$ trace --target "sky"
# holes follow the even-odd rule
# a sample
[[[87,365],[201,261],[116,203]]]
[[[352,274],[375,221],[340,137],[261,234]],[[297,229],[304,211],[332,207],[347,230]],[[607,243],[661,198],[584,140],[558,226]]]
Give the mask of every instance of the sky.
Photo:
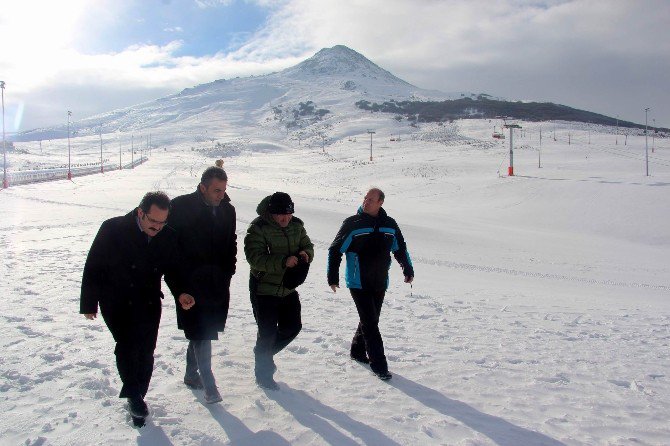
[[[421,88],[453,92],[487,93],[513,100],[550,101],[643,124],[647,106],[649,126],[670,127],[670,2],[663,0],[628,1],[620,0],[336,0],[70,0],[63,2],[28,0],[0,0],[0,80],[4,81],[5,129],[9,133],[64,123],[69,109],[73,120],[167,96],[196,85],[220,79],[266,74],[292,66],[324,48],[340,44],[350,47],[397,76]]]

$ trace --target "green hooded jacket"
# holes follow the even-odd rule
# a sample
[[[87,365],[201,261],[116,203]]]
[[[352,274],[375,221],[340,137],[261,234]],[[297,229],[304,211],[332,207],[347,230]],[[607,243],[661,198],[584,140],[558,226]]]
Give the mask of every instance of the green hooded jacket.
[[[303,222],[298,217],[293,217],[286,228],[283,228],[274,221],[267,209],[271,196],[266,196],[257,207],[258,217],[251,222],[244,239],[244,250],[246,258],[251,268],[251,275],[258,280],[258,287],[255,294],[283,297],[294,291],[283,286],[282,281],[286,268],[285,263],[287,258],[292,255],[297,255],[300,251],[304,251],[308,254],[310,264],[314,256],[314,250],[313,245],[305,230]]]

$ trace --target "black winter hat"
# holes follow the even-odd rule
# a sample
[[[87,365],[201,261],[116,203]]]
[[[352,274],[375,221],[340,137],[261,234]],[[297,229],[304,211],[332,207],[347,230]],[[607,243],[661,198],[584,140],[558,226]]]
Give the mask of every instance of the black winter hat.
[[[274,214],[294,214],[294,204],[288,194],[283,192],[275,192],[271,197],[268,205],[268,209],[269,213]]]

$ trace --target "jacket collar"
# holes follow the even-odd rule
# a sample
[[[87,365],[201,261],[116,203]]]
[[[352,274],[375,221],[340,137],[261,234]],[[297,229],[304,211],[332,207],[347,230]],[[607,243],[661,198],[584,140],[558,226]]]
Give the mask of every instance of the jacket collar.
[[[373,219],[386,217],[388,215],[387,214],[383,208],[384,207],[380,208],[378,215],[375,217],[372,216],[363,212],[363,208],[361,204],[357,210],[357,214],[367,218]]]

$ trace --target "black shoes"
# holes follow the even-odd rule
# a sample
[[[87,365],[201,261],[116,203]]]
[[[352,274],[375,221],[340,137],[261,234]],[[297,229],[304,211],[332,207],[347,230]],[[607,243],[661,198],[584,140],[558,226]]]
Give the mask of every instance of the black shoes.
[[[200,374],[197,374],[193,376],[185,376],[184,379],[184,383],[188,388],[197,390],[199,389],[203,389],[203,384],[199,375]]]
[[[279,390],[279,386],[273,378],[272,376],[267,377],[257,376],[256,377],[256,382],[258,386],[264,389],[269,390]]]
[[[129,411],[132,417],[139,418],[145,418],[149,415],[149,411],[147,406],[142,397],[133,397],[128,399],[128,405]]]
[[[213,389],[207,390],[205,392],[204,398],[206,403],[208,404],[212,404],[217,403],[222,401],[222,398],[217,388],[215,386]]]
[[[390,374],[387,370],[386,372],[375,372],[375,374],[380,380],[385,381],[390,380],[392,377],[391,372]]]
[[[350,354],[351,359],[363,364],[370,364],[370,361],[366,354],[354,354],[352,351]],[[388,371],[378,372],[372,371],[380,380],[385,381],[389,380],[393,377]]]

